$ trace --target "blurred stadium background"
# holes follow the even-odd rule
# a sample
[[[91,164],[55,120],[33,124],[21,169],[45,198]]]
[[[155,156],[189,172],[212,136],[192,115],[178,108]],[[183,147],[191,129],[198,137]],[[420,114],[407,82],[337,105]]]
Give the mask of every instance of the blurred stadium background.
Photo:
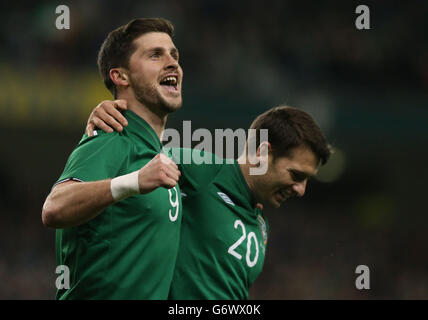
[[[57,1],[10,1],[0,3],[0,126],[2,155],[0,159],[0,299],[53,299],[55,292],[55,253],[54,230],[43,228],[41,221],[41,207],[52,185],[61,173],[69,154],[82,136],[89,112],[102,100],[111,98],[98,76],[96,61],[97,50],[108,32],[136,17],[163,17],[171,20],[176,26],[175,43],[180,50],[184,76],[184,107],[170,118],[167,126],[181,128],[182,120],[192,120],[192,128],[247,128],[256,115],[275,105],[286,103],[310,111],[337,150],[330,163],[310,185],[304,198],[292,200],[277,211],[267,211],[271,232],[264,271],[251,290],[251,299],[428,299],[428,218],[426,205],[428,149],[428,79],[427,2],[367,1],[235,1],[218,0],[196,1]],[[360,31],[355,28],[355,7],[360,4],[367,4],[371,11],[371,30]],[[69,5],[71,15],[71,30],[55,29],[55,7],[61,4]],[[371,290],[356,290],[356,265],[366,265],[370,268]]]

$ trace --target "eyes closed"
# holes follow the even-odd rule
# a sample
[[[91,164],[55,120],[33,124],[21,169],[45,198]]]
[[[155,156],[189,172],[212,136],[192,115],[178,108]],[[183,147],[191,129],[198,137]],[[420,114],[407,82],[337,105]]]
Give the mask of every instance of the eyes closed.
[[[306,180],[310,180],[311,176],[303,172],[297,170],[289,169],[288,170],[290,174],[292,179],[296,182],[302,182]]]

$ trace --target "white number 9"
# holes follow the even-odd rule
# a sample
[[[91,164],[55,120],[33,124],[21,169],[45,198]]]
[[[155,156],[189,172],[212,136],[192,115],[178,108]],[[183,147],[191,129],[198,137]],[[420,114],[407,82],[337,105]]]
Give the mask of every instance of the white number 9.
[[[178,216],[179,208],[179,203],[178,192],[175,186],[172,189],[168,189],[169,195],[169,200],[172,207],[176,209],[175,211],[175,215],[173,217],[172,215],[172,211],[173,210],[169,209],[169,217],[172,222],[176,221]],[[172,200],[172,193],[174,192],[170,191],[174,189],[175,191],[175,201]]]

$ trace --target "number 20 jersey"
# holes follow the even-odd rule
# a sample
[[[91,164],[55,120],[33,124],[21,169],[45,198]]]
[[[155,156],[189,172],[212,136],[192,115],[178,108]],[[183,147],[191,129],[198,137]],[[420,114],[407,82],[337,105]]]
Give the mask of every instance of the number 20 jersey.
[[[183,212],[180,245],[169,298],[174,299],[248,299],[248,292],[250,287],[262,270],[265,257],[265,252],[267,243],[268,225],[262,211],[258,209],[238,163],[234,160],[229,159],[229,164],[213,155],[196,150],[181,149],[180,162],[179,168],[182,174],[179,183],[182,194]],[[192,153],[191,159],[202,154],[204,159],[211,157],[211,164],[197,164],[193,161],[189,164],[183,164],[187,154]],[[215,164],[216,159],[223,164]]]

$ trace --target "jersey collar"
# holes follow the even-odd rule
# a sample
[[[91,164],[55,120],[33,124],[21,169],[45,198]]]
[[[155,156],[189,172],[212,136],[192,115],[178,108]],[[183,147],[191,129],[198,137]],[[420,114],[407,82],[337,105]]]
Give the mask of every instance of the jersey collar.
[[[160,151],[162,148],[162,144],[153,128],[151,127],[149,123],[132,111],[127,109],[124,114],[129,123],[127,129],[134,134],[140,138],[148,142],[156,150]]]

